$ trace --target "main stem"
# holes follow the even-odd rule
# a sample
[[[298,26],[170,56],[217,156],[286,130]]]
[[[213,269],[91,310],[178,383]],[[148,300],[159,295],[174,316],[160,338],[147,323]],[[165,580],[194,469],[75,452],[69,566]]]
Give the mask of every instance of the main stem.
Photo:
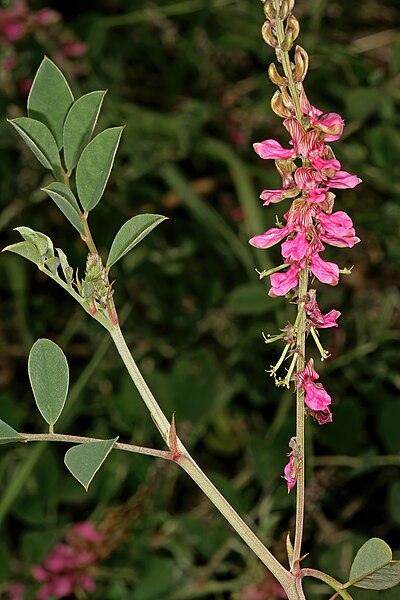
[[[192,458],[180,440],[176,438],[176,446],[179,452],[175,460],[189,475],[231,525],[243,540],[283,586],[290,600],[303,600],[304,596],[299,581],[284,568],[264,545],[212,483]],[[109,328],[111,336],[122,359],[133,381],[144,401],[156,426],[165,442],[168,443],[170,428],[170,424],[146,383],[130,352],[119,326]]]
[[[305,475],[305,433],[304,400],[304,388],[297,387],[296,394],[296,435],[297,447],[300,453],[300,468],[297,480],[296,489],[296,517],[295,536],[292,563],[292,567],[300,559],[304,522]],[[304,309],[304,304],[308,288],[308,269],[307,267],[300,273],[299,282],[299,293],[298,318],[296,337],[296,351],[298,352],[297,365],[297,372],[303,370],[305,366],[306,313]]]

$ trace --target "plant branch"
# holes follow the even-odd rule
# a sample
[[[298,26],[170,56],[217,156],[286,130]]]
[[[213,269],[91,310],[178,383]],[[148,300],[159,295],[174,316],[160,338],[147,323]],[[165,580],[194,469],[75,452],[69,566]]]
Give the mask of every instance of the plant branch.
[[[192,458],[180,440],[174,435],[174,452],[175,461],[184,469],[231,525],[243,540],[253,551],[283,586],[291,600],[301,600],[305,597],[296,590],[296,579],[275,558],[212,483]],[[144,379],[130,352],[119,326],[108,329],[122,359],[132,379],[148,409],[155,424],[166,444],[171,443],[169,439],[170,429],[170,424],[157,402]]]
[[[60,442],[81,444],[104,441],[103,439],[70,435],[54,433],[38,434],[26,433],[22,433],[19,435],[23,436],[22,443],[42,441],[51,442]],[[168,460],[173,460],[170,452],[151,448],[143,447],[125,443],[116,442],[113,446],[113,449],[121,450],[151,456]]]
[[[309,568],[301,569],[300,574],[303,577],[307,576],[316,578],[323,581],[336,591],[337,594],[345,600],[353,600],[351,595],[343,588],[343,584],[327,574],[317,570]],[[336,594],[333,596],[336,597]]]

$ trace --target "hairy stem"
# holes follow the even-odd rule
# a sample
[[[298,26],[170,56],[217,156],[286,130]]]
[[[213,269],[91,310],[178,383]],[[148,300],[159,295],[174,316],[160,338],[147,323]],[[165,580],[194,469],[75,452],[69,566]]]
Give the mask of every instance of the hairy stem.
[[[300,559],[304,522],[305,471],[305,433],[304,400],[304,388],[297,387],[296,392],[296,436],[297,446],[300,453],[300,470],[298,476],[296,488],[296,524],[292,566]],[[296,335],[298,356],[297,361],[297,373],[303,370],[305,366],[306,313],[304,309],[304,301],[307,293],[308,285],[308,269],[307,267],[300,273],[299,280],[299,304],[298,308],[299,316]]]
[[[352,600],[352,596],[343,588],[343,584],[338,581],[332,577],[323,572],[313,569],[309,568],[301,569],[300,574],[302,577],[309,576],[323,581],[333,589],[337,592],[334,597],[337,595],[341,597],[345,600]]]
[[[54,433],[43,434],[21,433],[24,438],[20,441],[24,443],[31,442],[43,441],[50,442],[60,442],[80,444],[102,441],[104,440],[97,438],[86,437],[62,434]],[[160,450],[123,443],[116,442],[113,446],[113,449],[121,450],[165,459],[172,460],[171,452]]]

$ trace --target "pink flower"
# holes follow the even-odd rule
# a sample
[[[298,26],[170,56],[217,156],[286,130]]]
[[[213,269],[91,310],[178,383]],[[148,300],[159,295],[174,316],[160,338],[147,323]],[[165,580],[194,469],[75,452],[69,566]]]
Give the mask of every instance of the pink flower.
[[[271,288],[268,294],[271,297],[281,296],[285,295],[292,289],[297,286],[298,282],[299,267],[295,265],[291,265],[289,269],[284,273],[275,273],[271,274],[270,278],[271,282]]]
[[[264,141],[253,145],[255,152],[263,159],[285,159],[294,158],[296,153],[292,150],[288,149],[284,149],[277,141],[272,139],[269,139]]]
[[[292,490],[295,485],[297,481],[298,474],[300,469],[300,462],[297,456],[292,452],[289,455],[289,462],[285,465],[284,470],[284,478],[287,482],[288,494]]]
[[[314,381],[320,378],[313,366],[313,360],[310,359],[304,369],[297,374],[296,377],[298,383],[298,387],[305,389],[305,403],[312,411],[326,411],[331,402],[331,398],[321,384],[315,384]]]
[[[340,312],[334,309],[323,315],[318,305],[316,298],[316,291],[310,288],[308,295],[309,300],[305,304],[305,309],[308,317],[313,327],[318,328],[323,328],[338,327],[336,320],[341,314]]]
[[[302,112],[308,116],[313,126],[319,129],[326,134],[325,137],[325,141],[336,141],[341,137],[344,126],[344,122],[341,116],[335,113],[331,113],[323,114],[323,111],[311,105],[302,87],[300,95],[300,105]]]
[[[65,42],[61,44],[61,50],[65,57],[78,57],[82,56],[86,54],[88,49],[87,45],[83,42],[73,41],[75,42]]]
[[[332,415],[329,408],[324,409],[326,410],[316,411],[308,410],[309,414],[317,421],[319,425],[323,425],[327,423],[332,422]]]
[[[303,259],[306,255],[309,248],[309,244],[307,241],[307,237],[305,232],[298,232],[294,238],[288,240],[282,244],[282,257],[295,261],[299,261]]]
[[[318,130],[312,130],[305,132],[298,122],[295,118],[288,118],[283,121],[283,124],[291,136],[291,143],[294,149],[294,154],[307,158],[311,158],[319,154],[323,148],[323,143],[319,138]]]
[[[355,232],[351,218],[343,211],[338,211],[329,215],[323,212],[318,215],[318,219],[323,228],[320,234],[320,239],[332,245],[340,247],[352,247],[361,240],[355,236]]]
[[[326,283],[330,285],[337,285],[339,278],[339,268],[337,264],[330,262],[325,261],[316,253],[311,259],[310,266],[311,271],[322,283]]]
[[[263,205],[267,206],[272,203],[277,203],[287,198],[292,198],[296,196],[301,192],[294,184],[287,187],[284,187],[278,190],[263,190],[260,196],[261,199],[264,200]]]
[[[337,171],[334,177],[332,177],[327,180],[327,184],[332,188],[340,189],[353,188],[357,186],[362,181],[357,175],[352,175],[345,171]]]
[[[263,234],[258,235],[250,239],[249,243],[254,247],[263,248],[268,248],[272,246],[280,241],[289,234],[289,228],[286,226],[282,228],[270,228]]]
[[[85,521],[74,524],[70,532],[79,536],[83,540],[96,543],[104,540],[104,534],[96,530],[92,523],[89,521]],[[67,537],[68,540],[68,534]]]
[[[25,26],[20,22],[15,20],[11,20],[0,25],[0,30],[4,35],[10,42],[14,42],[22,38],[25,34]]]

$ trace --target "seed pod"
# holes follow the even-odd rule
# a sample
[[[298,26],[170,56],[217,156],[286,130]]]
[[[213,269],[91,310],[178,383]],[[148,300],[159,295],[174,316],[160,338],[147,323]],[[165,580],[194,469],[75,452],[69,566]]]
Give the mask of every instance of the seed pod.
[[[288,118],[293,116],[293,112],[292,112],[287,108],[284,105],[281,92],[277,90],[272,97],[271,102],[271,107],[274,113],[283,118]]]
[[[288,81],[286,77],[280,75],[274,63],[271,63],[268,69],[268,75],[270,79],[275,85],[282,86],[286,86],[288,85]]]
[[[265,21],[262,27],[261,33],[264,40],[267,44],[273,47],[277,47],[278,43],[271,25],[268,21]]]
[[[307,73],[308,69],[309,62],[309,58],[307,53],[301,46],[297,45],[295,51],[294,59],[295,67],[293,71],[293,75],[295,82],[299,83],[303,81]]]
[[[290,31],[290,34],[292,38],[292,43],[298,37],[300,30],[300,26],[298,21],[294,15],[290,13],[287,20],[287,24],[285,30],[285,35],[287,35]]]

